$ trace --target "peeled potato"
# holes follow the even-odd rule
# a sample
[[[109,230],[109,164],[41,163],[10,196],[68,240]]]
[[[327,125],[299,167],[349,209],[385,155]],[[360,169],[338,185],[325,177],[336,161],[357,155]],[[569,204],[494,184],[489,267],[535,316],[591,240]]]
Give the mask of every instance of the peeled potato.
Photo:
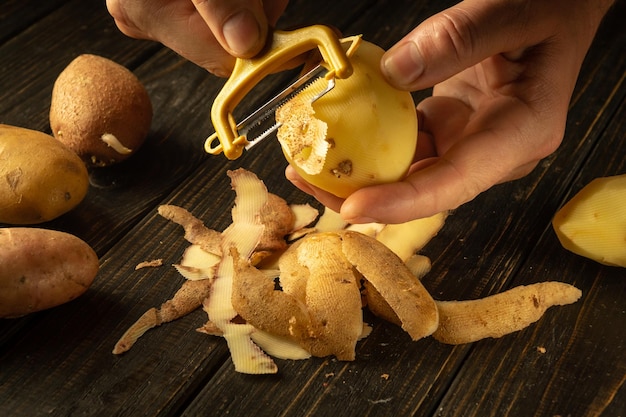
[[[36,224],[52,220],[75,208],[85,198],[89,185],[88,173],[84,163],[73,152],[50,136],[42,132],[8,125],[0,125],[0,223],[19,225]]]
[[[358,189],[366,186],[397,181],[405,175],[413,159],[417,138],[417,116],[412,96],[407,92],[396,90],[387,83],[379,68],[383,50],[374,44],[363,41],[350,59],[355,72],[346,79],[337,79],[335,88],[311,104],[311,98],[326,88],[328,82],[321,78],[276,111],[276,119],[281,125],[277,134],[287,160],[306,181],[339,197],[346,197]]]
[[[606,265],[626,267],[626,174],[611,177],[597,178],[587,185],[557,212],[553,220],[553,227],[563,247],[574,253],[591,259]]]
[[[133,73],[121,65],[100,56],[85,54],[77,57],[61,72],[54,84],[51,101],[50,116],[50,123],[54,136],[81,157],[90,166],[106,166],[123,161],[136,152],[143,143],[149,131],[152,118],[152,106],[148,95],[144,87]]]

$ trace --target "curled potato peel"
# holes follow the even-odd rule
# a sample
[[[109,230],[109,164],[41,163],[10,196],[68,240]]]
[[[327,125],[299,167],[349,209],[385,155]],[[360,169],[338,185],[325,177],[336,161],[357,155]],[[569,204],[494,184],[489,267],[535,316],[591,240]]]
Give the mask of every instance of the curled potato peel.
[[[428,292],[397,255],[380,242],[375,239],[353,232],[346,231],[341,233],[342,243],[342,249],[345,256],[386,301],[398,318],[403,329],[415,340],[428,336],[434,332],[438,325],[438,312],[434,301]]]
[[[330,233],[326,234],[313,234],[305,237],[303,242],[297,248],[296,262],[302,267],[307,269],[309,273],[305,290],[305,301],[307,309],[314,319],[315,329],[314,337],[304,340],[305,347],[315,356],[321,357],[334,355],[340,360],[354,360],[356,344],[363,332],[362,304],[359,290],[360,278],[353,269],[353,265],[341,254],[342,240],[337,234]]]
[[[310,233],[290,246],[279,260],[281,290],[274,289],[273,283],[252,267],[241,266],[241,260],[235,270],[233,301],[238,312],[254,326],[277,335],[292,337],[314,356],[335,356],[341,360],[354,360],[356,344],[363,334],[362,302],[360,291],[361,282],[365,281],[372,292],[372,297],[380,297],[380,302],[372,298],[372,309],[374,313],[388,311],[382,317],[400,325],[415,340],[428,336],[434,332],[438,323],[438,314],[435,302],[419,281],[397,255],[375,239],[353,231]]]
[[[476,300],[452,301],[438,301],[437,305],[441,319],[440,324],[433,337],[442,343],[453,344],[461,344],[474,342],[486,338],[497,338],[513,332],[521,330],[540,319],[549,307],[574,303],[582,296],[581,291],[573,286],[565,283],[549,281],[523,286],[518,286],[506,291]]]
[[[233,305],[239,315],[258,329],[283,337],[307,338],[311,327],[311,318],[304,304],[296,298],[285,292],[275,290],[274,280],[266,276],[244,259],[239,257],[237,250],[233,248],[230,253],[234,260],[233,289],[232,299]],[[264,304],[267,308],[258,308]]]

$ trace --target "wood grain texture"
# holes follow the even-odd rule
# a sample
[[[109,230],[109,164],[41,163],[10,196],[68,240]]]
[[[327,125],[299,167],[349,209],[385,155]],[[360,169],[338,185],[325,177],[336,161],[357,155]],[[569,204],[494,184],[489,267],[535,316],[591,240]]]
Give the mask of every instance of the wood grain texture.
[[[554,279],[574,284],[583,291],[583,299],[574,305],[549,309],[544,318],[524,330],[502,338],[457,346],[444,345],[430,338],[414,342],[400,329],[366,314],[374,332],[357,346],[357,361],[347,362],[318,358],[302,361],[278,360],[279,374],[267,377],[235,374],[225,341],[196,331],[207,319],[203,310],[149,331],[123,356],[110,353],[117,339],[144,312],[171,297],[184,280],[171,265],[179,261],[185,246],[182,229],[156,213],[159,204],[175,204],[186,208],[212,228],[222,231],[229,223],[234,194],[225,171],[242,166],[256,173],[273,192],[292,202],[319,205],[284,180],[285,161],[276,141],[267,140],[235,162],[203,153],[204,139],[213,132],[208,112],[223,82],[158,44],[130,39],[118,32],[102,1],[8,1],[0,16],[0,122],[48,131],[49,99],[55,77],[79,53],[101,54],[130,68],[148,88],[155,114],[149,139],[139,153],[121,165],[91,172],[92,186],[85,201],[76,210],[44,226],[74,233],[92,245],[100,257],[101,271],[89,291],[72,303],[16,320],[0,320],[0,415],[7,416],[298,416],[625,416],[626,404],[624,338],[626,286],[626,271],[599,265],[563,250],[550,227],[552,216],[567,199],[595,177],[626,172],[626,62],[623,23],[626,2],[621,0],[607,17],[586,60],[572,101],[563,146],[523,179],[497,186],[455,211],[437,237],[422,252],[432,259],[433,269],[422,282],[437,300],[480,298],[518,285]],[[453,3],[426,0],[317,2],[292,1],[278,26],[282,28],[317,23],[333,25],[347,35],[358,33],[387,48],[425,18]],[[247,113],[284,86],[291,74],[279,74],[261,84],[237,111]],[[163,259],[162,267],[134,270],[141,261]],[[429,91],[414,93],[417,101]]]

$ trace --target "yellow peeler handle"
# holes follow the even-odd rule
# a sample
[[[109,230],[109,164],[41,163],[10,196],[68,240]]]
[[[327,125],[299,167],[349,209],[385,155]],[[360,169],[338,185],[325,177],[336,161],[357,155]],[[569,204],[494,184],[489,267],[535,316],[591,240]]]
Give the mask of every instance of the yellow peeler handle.
[[[281,65],[298,56],[316,48],[320,51],[322,58],[329,68],[327,77],[348,78],[352,73],[352,67],[336,34],[328,27],[320,25],[314,25],[291,31],[274,31],[270,44],[265,52],[258,56],[250,59],[237,59],[232,73],[213,103],[211,111],[211,118],[216,132],[204,142],[206,152],[214,155],[223,152],[228,159],[233,160],[240,157],[247,142],[245,138],[237,133],[237,124],[232,115],[233,110],[245,96],[249,92],[266,76],[279,69]],[[217,137],[219,144],[213,145]]]

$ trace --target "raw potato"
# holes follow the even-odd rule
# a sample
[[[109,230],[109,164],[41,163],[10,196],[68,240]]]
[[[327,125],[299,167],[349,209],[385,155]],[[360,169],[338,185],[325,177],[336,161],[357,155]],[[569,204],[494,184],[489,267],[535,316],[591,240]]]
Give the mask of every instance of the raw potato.
[[[36,224],[52,220],[73,209],[84,199],[89,187],[88,172],[83,162],[69,149],[49,135],[38,131],[6,125],[0,125],[0,223],[19,225]]]
[[[507,334],[523,329],[540,319],[549,307],[574,303],[582,296],[581,291],[574,286],[564,283],[552,281],[517,287],[482,299],[462,301],[438,301],[437,305],[441,322],[433,337],[441,342],[451,344],[460,344],[469,343],[486,338],[498,338]]]
[[[1,228],[0,233],[0,318],[17,317],[56,306],[77,298],[90,287],[99,269],[98,257],[88,244],[73,235],[57,231],[33,228]]]
[[[282,124],[277,134],[286,158],[299,174],[310,183],[340,197],[346,197],[356,190],[365,186],[396,181],[405,176],[412,161],[417,140],[417,116],[411,93],[394,89],[386,82],[379,68],[383,50],[372,43],[362,41],[350,59],[354,72],[348,79],[337,79],[335,88],[310,105],[311,98],[325,89],[328,82],[324,79],[318,80],[276,111],[276,120]]]
[[[145,140],[150,128],[152,117],[152,106],[145,88],[133,73],[121,65],[100,56],[85,54],[77,57],[60,73],[53,87],[50,112],[50,123],[54,136],[81,157],[90,166],[106,166],[125,160],[138,150]]]
[[[574,253],[591,259],[605,265],[626,267],[626,174],[611,177],[597,178],[587,185],[557,212],[553,221],[553,227],[563,247]]]

